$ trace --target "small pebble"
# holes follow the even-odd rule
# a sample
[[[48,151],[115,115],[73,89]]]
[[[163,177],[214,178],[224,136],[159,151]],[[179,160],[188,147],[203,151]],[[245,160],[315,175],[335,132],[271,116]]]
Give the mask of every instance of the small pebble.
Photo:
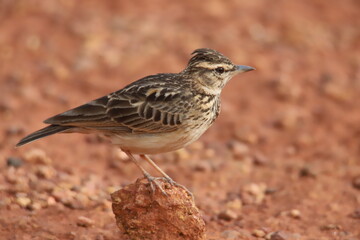
[[[43,164],[47,165],[51,164],[52,161],[51,160],[46,154],[43,150],[39,149],[32,149],[24,154],[24,159],[26,162],[35,163]]]
[[[227,231],[223,231],[221,234],[221,236],[227,240],[234,240],[239,239],[239,238],[241,235],[241,233],[237,231],[233,230],[225,230]]]
[[[203,172],[209,172],[213,169],[212,168],[209,162],[204,160],[202,161],[198,161],[195,163],[194,164],[193,169],[194,171]]]
[[[277,190],[279,189],[268,187],[270,188],[266,188],[265,190],[265,194],[268,195],[274,194],[279,191]]]
[[[56,186],[56,185],[53,181],[44,179],[37,181],[35,187],[36,190],[40,192],[52,192],[53,190]]]
[[[260,238],[262,238],[266,236],[266,232],[264,230],[260,229],[255,229],[252,233],[253,236]]]
[[[237,159],[242,159],[248,155],[250,151],[249,147],[245,144],[236,141],[232,141],[229,146],[232,152],[234,157]]]
[[[240,141],[246,143],[251,144],[255,144],[259,142],[259,136],[257,135],[249,129],[245,128],[243,129],[239,129],[235,131],[235,138]]]
[[[190,154],[189,154],[188,150],[187,150],[183,148],[184,149],[180,149],[174,152],[175,156],[176,159],[181,161],[182,160],[186,160],[190,158]]]
[[[318,175],[317,174],[314,170],[314,169],[308,166],[306,166],[302,167],[299,171],[299,176],[302,177],[307,177],[314,178]]]
[[[5,131],[5,134],[8,136],[19,135],[24,133],[24,129],[20,127],[16,126],[12,126],[8,127]]]
[[[341,226],[334,224],[326,224],[328,225],[324,225],[319,228],[324,231],[331,230],[341,230],[342,228]]]
[[[270,240],[272,236],[275,232],[271,232],[265,235],[267,236],[263,237],[267,240]]]
[[[46,199],[46,203],[48,206],[52,206],[56,204],[56,201],[54,197],[51,196]]]
[[[330,98],[340,102],[347,102],[351,101],[352,97],[353,97],[349,88],[342,86],[341,84],[331,81],[323,85],[323,90],[325,94],[326,95]]]
[[[235,199],[226,203],[226,207],[233,210],[240,211],[242,208],[242,204],[243,206],[241,199],[237,199],[239,198]]]
[[[253,157],[253,160],[254,164],[259,165],[266,165],[269,161],[267,157],[261,153],[255,153]]]
[[[37,202],[32,202],[31,204],[27,205],[27,207],[28,209],[33,211],[42,209],[42,207],[43,207],[41,203]]]
[[[40,178],[47,179],[51,179],[56,173],[55,169],[51,167],[45,166],[38,166],[35,171],[37,176]]]
[[[285,233],[281,231],[277,231],[279,232],[274,232],[270,234],[270,236],[269,240],[289,240],[293,238],[289,238],[288,234]]]
[[[20,206],[24,208],[25,208],[31,203],[31,199],[27,197],[21,196],[22,197],[17,197],[16,199],[16,203]]]
[[[265,184],[263,183],[258,184],[254,183],[252,183],[245,186],[243,191],[241,194],[242,198],[241,196],[242,201],[246,204],[259,204],[263,202],[265,198],[265,192],[267,188]]]
[[[237,213],[229,209],[227,209],[223,211],[218,214],[218,218],[226,221],[230,221],[235,219],[239,217],[238,216]]]
[[[15,168],[11,168],[7,169],[7,170],[5,174],[5,178],[8,183],[14,184],[18,183],[18,179],[19,179],[17,175],[17,172]]]
[[[94,225],[94,220],[91,219],[83,216],[79,216],[81,217],[78,217],[77,221],[77,225],[81,227],[89,227]]]
[[[75,240],[77,236],[76,232],[71,231],[66,235],[68,235],[68,239],[73,240]],[[84,240],[89,240],[85,238]]]
[[[301,122],[301,116],[298,110],[294,109],[289,109],[291,110],[286,110],[280,113],[275,120],[274,124],[275,126],[276,127],[282,130],[287,130],[296,128],[300,126]]]
[[[301,215],[300,211],[296,209],[292,209],[289,213],[290,216],[294,218],[298,219],[302,216]]]
[[[74,196],[74,198],[69,202],[65,205],[73,209],[86,209],[91,203],[90,199],[85,194],[79,193]]]
[[[71,191],[67,189],[61,188],[55,188],[52,193],[52,197],[54,197],[54,199],[60,202],[66,206],[69,206],[74,200],[74,198],[75,192]]]
[[[270,86],[273,90],[277,98],[282,101],[287,101],[296,100],[300,97],[302,92],[302,88],[298,85],[297,85],[290,80],[289,73],[282,73],[280,78],[272,81]]]
[[[17,168],[21,167],[24,163],[22,159],[15,157],[10,157],[8,158],[7,158],[6,162],[8,167],[12,167],[10,166]]]

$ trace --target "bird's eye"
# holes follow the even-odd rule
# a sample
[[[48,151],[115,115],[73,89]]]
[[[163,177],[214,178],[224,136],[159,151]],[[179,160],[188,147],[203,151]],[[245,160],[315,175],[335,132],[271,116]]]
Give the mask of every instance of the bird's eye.
[[[222,67],[217,67],[215,70],[216,72],[221,74],[224,73],[225,69]]]

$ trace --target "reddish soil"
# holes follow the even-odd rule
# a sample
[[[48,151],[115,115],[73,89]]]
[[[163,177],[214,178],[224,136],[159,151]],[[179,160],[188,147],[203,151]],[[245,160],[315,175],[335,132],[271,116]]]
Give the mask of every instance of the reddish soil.
[[[360,2],[356,0],[318,0],[296,1],[281,0],[203,1],[109,1],[1,0],[0,5],[0,239],[126,239],[117,228],[111,208],[110,193],[135,181],[141,175],[134,165],[107,142],[94,136],[77,134],[52,136],[17,149],[13,146],[27,134],[44,126],[41,121],[51,116],[116,90],[141,77],[160,72],[177,72],[183,69],[192,51],[197,48],[208,47],[216,49],[237,63],[256,67],[257,71],[238,76],[229,82],[222,95],[222,111],[217,121],[200,140],[184,150],[152,157],[176,181],[186,186],[194,193],[196,203],[203,215],[206,225],[208,239],[332,239],[351,240],[360,239],[360,75]]]

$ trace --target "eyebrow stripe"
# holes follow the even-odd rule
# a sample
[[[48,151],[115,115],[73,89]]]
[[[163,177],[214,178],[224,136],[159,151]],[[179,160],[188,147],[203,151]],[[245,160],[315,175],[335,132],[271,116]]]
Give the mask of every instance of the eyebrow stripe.
[[[222,64],[210,64],[206,62],[203,62],[196,64],[195,67],[199,67],[208,69],[212,69],[213,70],[219,67],[223,67],[225,71],[229,71],[233,70],[233,66]]]

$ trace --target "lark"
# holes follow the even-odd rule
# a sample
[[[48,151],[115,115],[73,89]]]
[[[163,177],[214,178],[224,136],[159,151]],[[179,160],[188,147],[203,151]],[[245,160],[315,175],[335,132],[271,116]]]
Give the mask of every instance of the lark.
[[[179,185],[174,181],[151,160],[147,155],[174,151],[184,147],[198,139],[214,122],[220,112],[220,95],[227,82],[237,74],[254,70],[253,67],[233,64],[229,59],[222,54],[212,49],[202,48],[194,51],[185,69],[179,73],[162,73],[145,77],[130,84],[122,89],[52,117],[44,121],[47,126],[23,138],[16,146],[21,146],[41,138],[58,133],[97,133],[110,138],[111,142],[120,148],[137,166],[148,180],[154,192],[156,187],[166,194],[157,182],[157,178],[151,176],[140,164],[133,154],[138,155],[150,164],[172,185]]]

